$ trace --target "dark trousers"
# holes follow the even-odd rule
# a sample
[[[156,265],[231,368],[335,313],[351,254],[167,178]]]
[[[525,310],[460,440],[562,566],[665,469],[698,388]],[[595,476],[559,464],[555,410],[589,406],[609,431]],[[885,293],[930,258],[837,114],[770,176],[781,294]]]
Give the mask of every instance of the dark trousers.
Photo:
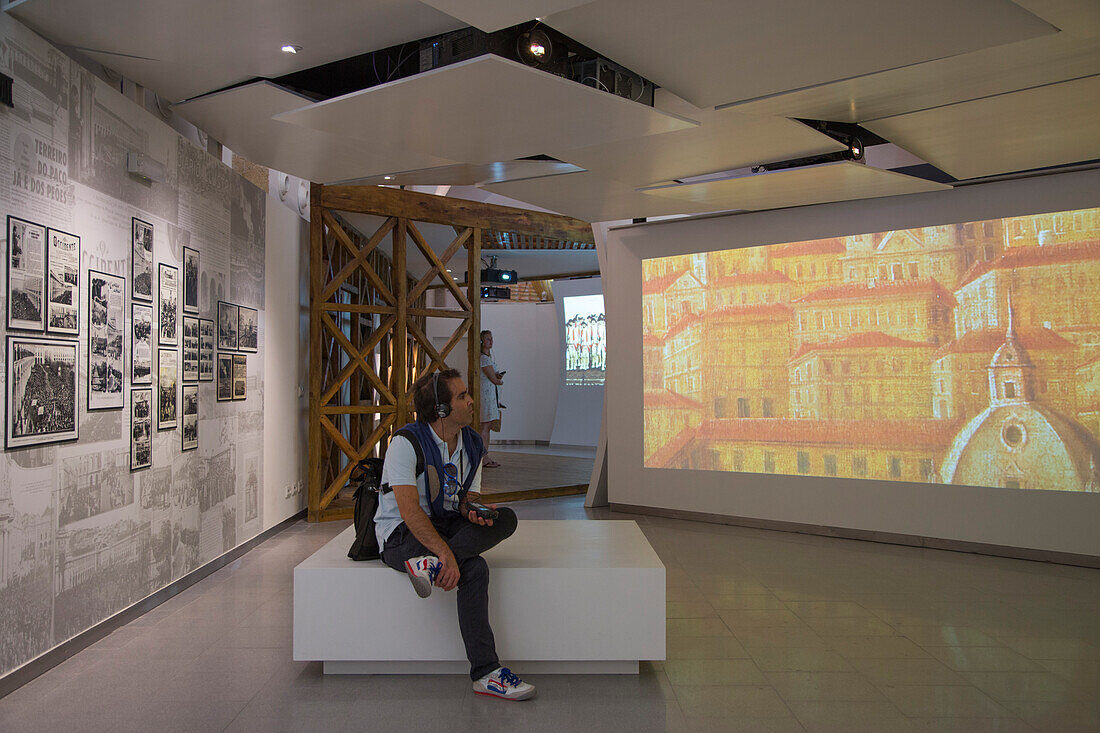
[[[489,621],[488,598],[489,572],[487,564],[480,555],[513,534],[518,526],[514,511],[506,507],[499,507],[499,515],[491,527],[474,524],[459,516],[432,519],[433,526],[449,546],[457,561],[460,573],[458,585],[457,608],[460,631],[471,666],[470,678],[476,680],[500,666]],[[416,539],[403,522],[387,538],[382,554],[383,561],[392,568],[404,573],[406,559],[433,554]]]

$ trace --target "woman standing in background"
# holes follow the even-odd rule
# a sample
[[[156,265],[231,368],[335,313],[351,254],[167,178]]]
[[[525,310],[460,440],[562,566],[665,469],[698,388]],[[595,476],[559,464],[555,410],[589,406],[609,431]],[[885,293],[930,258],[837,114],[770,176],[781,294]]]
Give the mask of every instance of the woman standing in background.
[[[480,432],[486,451],[482,466],[489,468],[499,467],[500,463],[490,458],[488,452],[491,431],[500,431],[500,408],[498,400],[498,388],[502,383],[504,372],[498,372],[490,353],[493,345],[493,339],[491,330],[482,330],[480,334],[481,348],[480,364],[481,368],[480,383],[480,395],[481,413]]]

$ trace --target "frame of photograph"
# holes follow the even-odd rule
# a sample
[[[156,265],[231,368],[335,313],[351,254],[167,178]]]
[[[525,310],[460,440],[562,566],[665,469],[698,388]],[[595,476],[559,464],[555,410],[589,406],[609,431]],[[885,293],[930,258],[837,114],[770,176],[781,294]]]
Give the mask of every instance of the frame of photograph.
[[[81,238],[77,235],[48,226],[46,237],[46,266],[47,276],[44,282],[45,286],[46,332],[51,335],[72,336],[80,335],[79,320]],[[69,303],[59,302],[54,304],[55,281],[61,285],[56,286],[62,290],[62,296],[67,295]],[[54,317],[65,320],[61,325],[54,325]],[[55,243],[62,245],[55,248]]]
[[[132,267],[131,300],[152,303],[153,299],[154,249],[153,251],[154,229],[153,224],[133,216],[132,221],[132,240],[131,259]],[[139,255],[139,245],[142,249]],[[146,282],[148,290],[145,290]]]
[[[154,366],[153,359],[154,354],[153,325],[153,310],[151,305],[140,303],[131,303],[131,385],[152,385],[153,380],[152,375]],[[144,346],[147,352],[141,363],[148,363],[148,374],[139,375],[138,368],[139,346]],[[143,337],[139,337],[139,327],[148,327]]]
[[[182,382],[197,382],[199,378],[199,353],[200,347],[199,320],[197,316],[184,315],[183,320],[182,365]],[[194,335],[188,337],[189,328]]]
[[[217,352],[216,369],[217,380],[216,387],[216,401],[220,402],[233,400],[233,365],[232,354],[227,353]]]
[[[253,353],[258,352],[258,310],[238,305],[238,326],[237,330],[238,344],[238,351]],[[246,328],[248,329],[246,338]]]
[[[158,335],[157,342],[159,346],[177,346],[179,342],[179,287],[178,268],[161,262],[158,267],[158,304],[157,313]],[[174,282],[174,294],[171,288],[165,287],[166,282]],[[170,302],[166,301],[166,288],[171,298]],[[169,277],[168,272],[174,273]]]
[[[152,467],[152,423],[153,401],[151,387],[131,388],[130,431],[130,471]],[[139,414],[144,410],[144,415]]]
[[[198,406],[199,384],[185,384],[182,389],[181,428],[181,451],[185,452],[197,449],[199,444],[198,433]]]
[[[8,215],[7,222],[8,255],[6,259],[7,281],[7,312],[6,321],[8,329],[41,332],[45,332],[47,305],[47,227],[15,216]],[[38,275],[39,280],[38,309],[37,319],[15,318],[15,310],[12,306],[13,302],[12,273],[15,248],[13,244],[17,229],[19,233],[19,251],[20,261],[15,270],[25,272],[19,279],[20,283],[28,275],[33,277],[34,273],[27,271],[28,238],[38,240],[35,245],[40,271]],[[19,306],[25,306],[26,315],[30,315],[34,308],[33,303],[24,303],[20,301]],[[26,295],[21,288],[15,291],[26,299]]]
[[[232,354],[232,372],[233,400],[238,401],[247,399],[247,356],[244,354]],[[238,395],[238,386],[241,388]]]
[[[79,370],[77,340],[36,338],[19,336],[7,336],[7,379],[5,446],[9,449],[78,439],[77,375]],[[61,412],[54,429],[43,429],[33,433],[33,428],[16,425],[18,423],[28,423],[50,405],[38,405],[38,399],[25,393],[37,367],[42,367],[38,372],[40,379],[52,381],[50,392],[72,390],[65,403],[59,405]],[[44,358],[42,350],[50,350],[57,361],[58,378],[52,379],[53,364],[39,364],[39,358]],[[67,364],[71,374],[65,375],[61,367]]]
[[[236,351],[238,347],[238,305],[225,301],[218,301],[216,325],[217,333],[217,347],[219,351]]]
[[[183,280],[182,289],[183,293],[182,308],[184,313],[198,314],[199,310],[199,301],[200,254],[199,250],[183,246]],[[193,273],[190,267],[193,262]]]
[[[213,319],[199,318],[199,382],[214,382],[215,366],[214,352],[216,337],[216,326]]]
[[[88,411],[122,409],[124,405],[125,360],[124,349],[126,321],[125,316],[125,277],[88,269],[88,327],[87,407]],[[104,303],[102,316],[105,321],[101,324],[95,323],[99,312],[95,291],[98,282],[113,287],[117,303],[112,307],[111,303]],[[105,359],[104,389],[93,390],[94,381],[93,362],[95,358]],[[112,370],[108,353],[117,337],[117,389],[111,390]],[[93,394],[106,393],[106,397],[93,399]],[[113,336],[111,326],[112,314],[116,322]],[[117,390],[117,396],[110,396]],[[99,343],[101,337],[104,343]],[[105,353],[95,353],[101,350]]]
[[[174,348],[160,348],[158,352],[157,364],[158,373],[156,407],[157,413],[157,431],[170,430],[174,429],[178,426],[179,358],[178,350]],[[171,380],[171,404],[166,399],[166,369],[170,369],[172,373]]]

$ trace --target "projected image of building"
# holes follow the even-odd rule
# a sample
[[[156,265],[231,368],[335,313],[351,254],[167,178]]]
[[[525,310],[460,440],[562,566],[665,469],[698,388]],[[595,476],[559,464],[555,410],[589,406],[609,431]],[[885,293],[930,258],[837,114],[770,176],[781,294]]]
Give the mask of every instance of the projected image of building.
[[[1100,209],[1092,209],[643,260],[643,359],[645,386],[645,458],[646,466],[949,483],[1017,488],[1095,491],[1100,480],[1100,302],[1089,296],[1100,276]],[[1003,378],[1009,357],[1023,365],[1013,379]]]

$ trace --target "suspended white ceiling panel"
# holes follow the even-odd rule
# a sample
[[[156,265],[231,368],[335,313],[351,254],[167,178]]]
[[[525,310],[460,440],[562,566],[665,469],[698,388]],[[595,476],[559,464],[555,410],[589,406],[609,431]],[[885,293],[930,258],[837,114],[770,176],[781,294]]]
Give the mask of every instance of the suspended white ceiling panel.
[[[273,2],[266,0],[104,0],[77,3],[71,0],[26,0],[9,6],[8,12],[55,43],[71,46],[81,51],[107,52],[94,58],[174,102],[256,77],[276,77],[336,60],[463,27],[464,23],[416,0],[372,0],[366,3],[343,0],[311,0],[307,2]],[[285,43],[302,46],[298,54],[286,54],[280,50]]]
[[[426,4],[480,29],[487,32],[491,32],[536,19],[589,2],[591,0],[421,0]]]
[[[849,161],[843,161],[802,168],[788,169],[736,178],[650,189],[644,192],[653,196],[675,198],[714,210],[723,209],[758,210],[943,190],[949,186]]]
[[[279,120],[341,136],[364,139],[377,146],[395,146],[470,164],[484,164],[543,154],[548,150],[574,147],[579,141],[594,144],[655,134],[696,126],[695,122],[492,55],[487,55],[329,100],[278,116]]]
[[[721,105],[940,58],[1055,32],[1055,28],[1008,0],[921,0],[808,0],[728,2],[709,0],[600,0],[550,16],[546,23],[700,107]]]
[[[747,115],[736,112],[697,110],[700,127],[576,149],[549,152],[553,157],[573,163],[600,176],[637,187],[763,163],[791,159],[843,150],[844,145],[798,122],[784,118]]]
[[[357,140],[341,139],[333,135],[273,120],[274,115],[308,105],[311,101],[269,82],[258,82],[201,97],[175,107],[181,115],[245,158],[280,171],[317,182],[333,182],[385,173],[391,170],[449,165],[454,162],[388,146],[372,145]]]
[[[1064,164],[1100,158],[1100,75],[863,123],[864,127],[906,149],[958,179],[965,179]]]
[[[413,185],[436,186],[467,186],[582,171],[578,166],[554,160],[518,160],[481,165],[459,164],[408,171],[353,180],[346,183],[360,185]]]
[[[749,114],[772,115],[853,122],[891,116],[1100,73],[1100,36],[1085,37],[1061,33],[957,56],[770,97],[725,108]]]
[[[708,206],[640,193],[630,186],[600,178],[588,172],[582,172],[483,186],[487,190],[589,222],[613,221],[633,218],[702,213],[715,210]]]

